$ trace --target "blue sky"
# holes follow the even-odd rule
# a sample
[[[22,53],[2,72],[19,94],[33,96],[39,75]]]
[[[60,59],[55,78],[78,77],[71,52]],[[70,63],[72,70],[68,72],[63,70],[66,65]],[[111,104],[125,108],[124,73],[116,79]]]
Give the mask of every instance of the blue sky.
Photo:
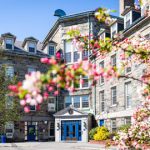
[[[53,16],[55,10],[58,9],[63,9],[68,15],[77,13],[89,10],[94,10],[98,7],[104,7],[117,10],[118,12],[119,4],[119,0],[0,0],[0,34],[8,32],[10,32],[16,35],[17,36],[17,40],[22,40],[26,37],[30,36],[34,36],[35,37],[41,41],[44,39],[50,29],[53,25],[57,19],[58,18]]]

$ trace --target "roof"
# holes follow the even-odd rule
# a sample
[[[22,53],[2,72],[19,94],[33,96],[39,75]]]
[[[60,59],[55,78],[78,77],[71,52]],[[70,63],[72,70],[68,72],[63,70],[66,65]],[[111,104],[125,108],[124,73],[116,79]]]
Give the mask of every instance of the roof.
[[[22,47],[24,47],[27,41],[32,41],[38,43],[38,40],[35,38],[31,36],[32,37],[29,37],[25,38],[22,44]]]
[[[27,52],[22,46],[23,42],[21,41],[15,41],[14,46],[14,50],[6,50],[6,52],[13,54],[28,55],[28,56],[31,55],[29,56],[42,57],[48,57],[48,55],[42,52],[42,43],[38,42],[40,43],[37,43],[37,53],[35,54]],[[2,47],[1,49],[3,49]]]
[[[150,16],[147,17],[143,16],[139,18],[135,21],[127,28],[122,32],[125,33],[129,31],[131,29],[137,26],[138,25],[140,25],[143,21],[148,20],[150,19]]]
[[[122,13],[121,15],[123,16],[127,14],[130,10],[133,10],[140,13],[142,11],[140,9],[136,9],[133,7],[129,7],[125,8],[125,9]]]
[[[10,37],[15,39],[16,41],[16,36],[9,32],[2,34],[1,35],[2,38],[6,37]]]
[[[88,116],[88,114],[89,113],[83,112],[77,109],[70,105],[70,106],[62,110],[57,112],[57,113],[54,114],[55,117],[60,116],[61,116],[69,111],[70,109],[79,113],[82,115]]]
[[[53,34],[58,27],[61,22],[70,21],[71,19],[71,22],[73,18],[74,20],[79,19],[85,17],[94,16],[95,11],[85,11],[87,12],[78,13],[66,16],[61,17],[58,19],[50,30],[46,37],[45,38],[43,42],[43,46],[44,46],[49,37]],[[123,18],[120,17],[111,15],[112,18],[121,19]]]

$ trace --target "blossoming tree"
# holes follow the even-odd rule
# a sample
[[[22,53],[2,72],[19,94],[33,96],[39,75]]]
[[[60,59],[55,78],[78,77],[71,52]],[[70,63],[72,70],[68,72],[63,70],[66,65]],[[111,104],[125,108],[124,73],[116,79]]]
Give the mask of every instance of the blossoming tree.
[[[28,113],[30,111],[29,106],[31,105],[35,105],[39,108],[43,101],[46,100],[51,92],[53,92],[55,96],[59,94],[58,90],[64,89],[69,91],[73,93],[82,81],[79,76],[88,76],[91,82],[91,86],[95,85],[97,81],[102,76],[108,79],[115,78],[131,78],[138,81],[143,83],[145,85],[142,92],[143,98],[143,103],[135,111],[133,115],[133,123],[129,129],[127,133],[123,132],[118,132],[118,136],[115,140],[122,149],[127,149],[132,147],[144,149],[143,146],[141,148],[141,144],[150,142],[150,77],[150,70],[149,72],[150,64],[150,41],[138,34],[133,38],[124,38],[121,33],[115,35],[114,39],[105,38],[104,40],[99,39],[95,39],[91,37],[81,35],[79,29],[72,29],[67,32],[74,45],[80,52],[85,50],[90,51],[92,56],[100,59],[105,58],[108,53],[112,51],[118,52],[121,60],[119,67],[109,66],[105,69],[98,67],[90,61],[85,60],[72,65],[73,66],[68,66],[60,60],[62,59],[60,53],[56,53],[56,58],[42,58],[40,63],[48,64],[49,68],[47,73],[43,74],[37,71],[26,75],[25,79],[22,83],[20,82],[16,85],[10,85],[9,88],[15,96],[19,97],[20,101],[20,104],[24,107],[24,111]],[[122,74],[122,70],[126,67],[136,63],[137,64],[147,64],[147,72],[140,78],[135,77]],[[100,22],[104,22],[107,24],[112,21],[111,17],[109,16],[110,10],[100,8],[95,11],[95,16]],[[147,11],[145,15],[150,15]]]

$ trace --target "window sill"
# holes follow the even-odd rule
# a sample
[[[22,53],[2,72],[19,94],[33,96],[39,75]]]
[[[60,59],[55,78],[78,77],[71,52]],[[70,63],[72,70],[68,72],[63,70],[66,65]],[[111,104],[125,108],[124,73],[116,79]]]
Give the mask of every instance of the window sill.
[[[114,104],[109,107],[111,108],[118,106],[116,105],[118,104]]]

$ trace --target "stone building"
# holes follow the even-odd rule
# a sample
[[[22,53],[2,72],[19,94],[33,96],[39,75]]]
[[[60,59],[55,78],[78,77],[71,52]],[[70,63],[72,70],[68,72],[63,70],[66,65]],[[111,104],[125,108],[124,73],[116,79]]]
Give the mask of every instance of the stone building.
[[[141,97],[138,91],[142,86],[140,82],[131,79],[127,79],[123,78],[118,80],[117,79],[113,79],[109,81],[107,81],[103,78],[101,78],[99,82],[96,86],[92,91],[96,91],[95,94],[92,92],[95,96],[96,100],[96,119],[98,123],[100,126],[104,125],[108,127],[111,131],[114,131],[119,127],[124,124],[131,124],[132,120],[131,117],[135,109],[141,102]],[[149,39],[150,35],[150,17],[145,15],[144,11],[142,10],[146,8],[149,9],[149,7],[150,3],[145,3],[145,6],[142,6],[143,9],[137,11],[133,6],[133,2],[135,1],[131,1],[128,4],[126,0],[121,0],[121,5],[125,9],[121,9],[121,14],[124,20],[124,29],[122,30],[125,37],[130,37],[130,38],[134,37],[137,33],[139,33]],[[117,52],[112,52],[108,54],[108,56],[103,60],[96,60],[97,67],[98,66],[105,67],[106,65],[110,63],[114,66],[118,66],[119,64],[119,55],[121,55]],[[137,78],[140,78],[144,72],[147,66],[143,65],[131,64],[133,65],[126,68],[125,67],[124,74],[129,76],[133,76]],[[118,22],[116,19],[110,26],[111,30],[111,36],[112,38],[114,33],[118,33]],[[125,6],[124,6],[126,3],[129,5]]]
[[[42,45],[38,40],[33,37],[31,37],[25,38],[23,42],[19,41],[17,41],[16,36],[10,33],[6,33],[1,35],[0,57],[0,66],[5,65],[6,67],[6,73],[7,75],[13,77],[15,74],[20,82],[21,81],[25,78],[25,74],[38,70],[42,72],[44,72],[47,70],[47,66],[40,63],[40,58],[45,57],[49,57],[54,54],[54,46],[53,48],[54,43],[51,45],[50,50],[44,53],[42,51]],[[27,114],[24,113],[23,108],[20,108],[20,113],[21,117],[19,122],[9,122],[6,126],[6,135],[8,139],[12,139],[12,136],[15,141],[25,141],[46,140],[53,138],[54,140],[54,118],[52,114],[56,111],[55,102],[56,104],[56,97],[51,97],[50,99],[43,104],[41,109],[40,111],[36,111],[36,107],[34,106],[31,107],[31,112]]]
[[[95,125],[94,124],[92,120],[90,123],[91,118],[89,114],[95,114],[96,102],[97,101],[93,101],[90,84],[87,77],[81,77],[81,79],[85,80],[83,85],[81,84],[76,92],[72,93],[68,92],[64,93],[64,110],[58,112],[54,115],[56,119],[55,120],[55,139],[57,142],[62,141],[74,140],[78,141],[87,142],[88,140],[88,132],[90,128]],[[80,30],[81,34],[88,35],[92,34],[96,37],[100,32],[102,27],[107,29],[109,33],[105,35],[110,37],[109,29],[103,24],[99,24],[95,18],[94,15],[94,11],[88,11],[90,12],[85,12],[73,15],[63,16],[59,18],[44,40],[43,45],[44,45],[48,42],[52,41],[56,43],[57,43],[56,50],[56,51],[61,50],[64,55],[64,58],[68,66],[69,65],[73,65],[71,64],[76,63],[80,60],[87,60],[89,59],[89,55],[88,51],[84,51],[79,53],[71,41],[68,41],[68,36],[66,33],[72,28],[76,28]],[[123,21],[120,17],[114,17],[119,20]],[[68,113],[71,111],[73,113]],[[82,130],[82,134],[80,133]]]
[[[92,120],[90,124],[89,120],[90,120],[87,114],[93,114],[99,126],[106,125],[111,131],[115,131],[119,127],[124,124],[131,124],[131,116],[134,110],[140,103],[140,98],[137,91],[142,86],[139,82],[129,79],[112,79],[111,81],[107,81],[103,78],[100,78],[100,80],[95,87],[90,87],[90,83],[88,82],[86,77],[83,77],[84,85],[80,85],[79,90],[73,93],[64,93],[64,109],[54,115],[55,117],[55,139],[57,142],[64,141],[73,140],[85,142],[88,140],[88,136],[84,138],[90,128],[95,125]],[[106,37],[113,38],[114,35],[122,30],[125,37],[133,37],[137,32],[141,32],[143,36],[149,37],[150,30],[149,21],[150,21],[149,17],[144,15],[146,10],[149,9],[149,3],[145,2],[140,11],[134,8],[134,0],[120,0],[120,17],[116,17],[112,16],[114,18],[114,22],[109,26],[96,22],[94,15],[94,11],[85,12],[73,15],[63,16],[58,19],[44,40],[42,45],[44,45],[51,41],[57,43],[56,50],[62,50],[67,66],[77,62],[77,60],[81,60],[88,59],[94,63],[98,66],[105,67],[109,63],[116,67],[119,63],[119,53],[110,52],[104,60],[96,59],[90,59],[88,52],[86,51],[82,53],[78,52],[74,47],[71,42],[67,41],[68,37],[66,34],[67,31],[72,28],[78,28],[82,34],[93,35],[102,39]],[[136,77],[140,77],[143,73],[146,66],[133,64],[131,67],[127,67],[123,73],[131,75],[136,75]],[[84,132],[80,133],[80,129]]]

